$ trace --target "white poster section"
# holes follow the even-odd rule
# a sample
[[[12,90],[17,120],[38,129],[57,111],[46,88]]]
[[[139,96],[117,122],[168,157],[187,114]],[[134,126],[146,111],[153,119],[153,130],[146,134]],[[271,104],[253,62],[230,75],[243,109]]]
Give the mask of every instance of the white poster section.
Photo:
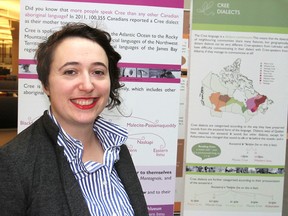
[[[37,44],[45,39],[52,33],[68,22],[84,22],[101,28],[111,33],[114,48],[121,54],[122,58],[120,63],[122,82],[125,86],[121,91],[121,96],[123,100],[123,104],[120,108],[122,115],[116,110],[103,112],[103,117],[128,128],[129,134],[127,144],[135,164],[146,198],[150,215],[173,215],[173,210],[175,189],[176,155],[177,150],[178,128],[179,98],[180,90],[182,33],[183,25],[183,1],[174,0],[166,2],[128,0],[120,1],[51,1],[21,0],[20,38],[19,61],[19,99],[18,132],[22,131],[42,115],[49,106],[49,101],[43,93],[41,85],[37,78],[34,56]]]
[[[208,2],[199,0],[193,0],[191,4],[190,61],[190,71],[188,75],[188,97],[186,151],[185,192],[182,216],[282,216],[282,211],[287,122],[288,82],[288,32],[287,13],[280,8],[287,8],[288,1],[224,1],[212,0]]]

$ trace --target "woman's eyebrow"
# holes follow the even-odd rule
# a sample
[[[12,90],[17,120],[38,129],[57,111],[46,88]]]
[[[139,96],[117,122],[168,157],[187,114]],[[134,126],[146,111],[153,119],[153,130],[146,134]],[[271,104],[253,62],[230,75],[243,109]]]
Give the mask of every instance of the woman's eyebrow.
[[[74,65],[79,65],[79,63],[77,62],[67,62],[58,69],[60,70],[65,67],[67,66]]]
[[[65,67],[67,66],[74,65],[80,65],[80,63],[78,62],[71,61],[73,62],[67,62],[59,68],[60,70]],[[95,62],[93,63],[92,64],[92,65],[99,66],[99,65],[105,67],[107,70],[107,66],[102,62]]]
[[[100,65],[101,66],[105,67],[107,70],[107,65],[102,62],[94,62],[93,65],[98,66]]]

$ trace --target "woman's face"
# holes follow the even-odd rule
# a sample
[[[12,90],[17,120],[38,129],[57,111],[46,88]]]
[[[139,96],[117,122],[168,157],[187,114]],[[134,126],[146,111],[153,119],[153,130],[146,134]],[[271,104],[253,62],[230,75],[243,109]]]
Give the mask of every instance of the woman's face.
[[[63,40],[56,48],[52,62],[49,77],[49,84],[44,90],[46,94],[50,96],[50,101],[53,114],[64,129],[68,131],[76,127],[83,126],[92,125],[96,118],[104,109],[108,102],[110,90],[110,83],[108,59],[104,49],[98,44],[90,40],[78,37],[71,37]]]

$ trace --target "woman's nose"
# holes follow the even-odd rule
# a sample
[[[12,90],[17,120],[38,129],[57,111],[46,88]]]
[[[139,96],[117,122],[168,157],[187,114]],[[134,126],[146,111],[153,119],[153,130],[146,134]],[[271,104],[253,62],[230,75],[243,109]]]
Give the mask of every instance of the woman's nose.
[[[86,74],[81,77],[81,81],[79,87],[80,90],[85,91],[92,91],[94,88],[94,83],[92,81],[90,76],[88,75],[90,74]]]

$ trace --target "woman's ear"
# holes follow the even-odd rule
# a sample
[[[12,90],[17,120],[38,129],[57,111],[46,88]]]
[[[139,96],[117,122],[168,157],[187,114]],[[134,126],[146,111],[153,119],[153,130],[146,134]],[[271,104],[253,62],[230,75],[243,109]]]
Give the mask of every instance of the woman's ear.
[[[50,93],[48,84],[47,86],[42,85],[42,88],[45,94],[49,97]]]

